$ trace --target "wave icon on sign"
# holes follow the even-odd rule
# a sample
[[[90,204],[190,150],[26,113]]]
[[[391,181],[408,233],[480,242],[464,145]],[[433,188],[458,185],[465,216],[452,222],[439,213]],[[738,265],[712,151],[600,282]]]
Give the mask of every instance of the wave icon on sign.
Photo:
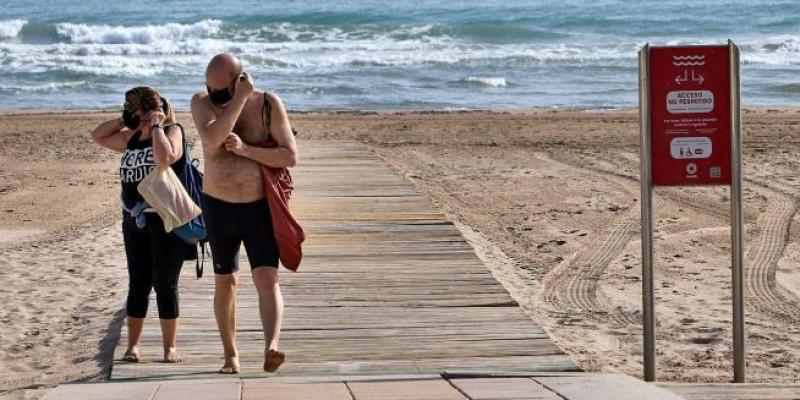
[[[678,66],[701,66],[705,64],[705,55],[689,55],[687,56],[673,56],[673,65]]]

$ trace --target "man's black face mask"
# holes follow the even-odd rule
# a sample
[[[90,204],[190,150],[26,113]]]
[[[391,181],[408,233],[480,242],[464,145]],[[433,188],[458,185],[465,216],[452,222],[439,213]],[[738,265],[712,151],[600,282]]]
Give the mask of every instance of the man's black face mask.
[[[210,87],[207,87],[208,93],[209,93],[209,97],[212,102],[217,105],[223,105],[227,103],[231,100],[232,96],[228,88],[220,89],[212,91]]]

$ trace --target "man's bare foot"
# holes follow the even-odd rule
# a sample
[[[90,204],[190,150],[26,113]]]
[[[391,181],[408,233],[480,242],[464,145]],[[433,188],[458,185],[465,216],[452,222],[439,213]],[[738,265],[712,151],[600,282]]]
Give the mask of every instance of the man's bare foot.
[[[182,357],[174,348],[165,352],[163,360],[164,363],[177,363],[182,362]]]
[[[135,347],[129,347],[126,351],[122,358],[122,361],[135,363],[140,362],[140,359],[138,346],[133,346]]]
[[[269,349],[265,354],[265,359],[263,367],[264,371],[269,373],[273,373],[277,371],[280,366],[284,363],[286,358],[284,353],[273,349]]]
[[[218,373],[223,374],[238,374],[240,371],[240,367],[238,355],[233,357],[225,357],[225,362],[223,366],[218,370]]]

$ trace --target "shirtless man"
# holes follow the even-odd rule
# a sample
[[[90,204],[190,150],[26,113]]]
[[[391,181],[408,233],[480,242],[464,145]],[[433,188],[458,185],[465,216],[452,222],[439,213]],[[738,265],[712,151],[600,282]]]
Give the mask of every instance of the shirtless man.
[[[239,355],[236,344],[236,291],[238,280],[238,251],[243,242],[251,268],[251,274],[258,293],[260,314],[265,340],[265,358],[263,368],[266,372],[275,372],[285,360],[284,354],[277,349],[283,314],[283,301],[278,280],[278,250],[273,232],[259,164],[275,167],[291,167],[297,164],[297,149],[285,108],[276,94],[255,90],[250,76],[243,72],[241,63],[233,54],[223,53],[212,58],[205,72],[207,90],[194,95],[191,102],[191,112],[202,143],[205,164],[203,212],[213,257],[215,280],[214,310],[224,350],[225,361],[219,372],[225,374],[234,374],[240,371]],[[261,148],[253,145],[270,137],[278,144],[273,148]]]

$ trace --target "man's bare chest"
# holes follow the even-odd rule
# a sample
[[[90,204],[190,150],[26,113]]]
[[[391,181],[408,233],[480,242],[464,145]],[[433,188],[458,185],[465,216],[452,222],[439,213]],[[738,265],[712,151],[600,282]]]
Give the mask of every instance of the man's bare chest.
[[[249,144],[254,144],[262,141],[268,138],[264,124],[260,118],[249,118],[241,115],[234,125],[233,130],[243,141]]]

